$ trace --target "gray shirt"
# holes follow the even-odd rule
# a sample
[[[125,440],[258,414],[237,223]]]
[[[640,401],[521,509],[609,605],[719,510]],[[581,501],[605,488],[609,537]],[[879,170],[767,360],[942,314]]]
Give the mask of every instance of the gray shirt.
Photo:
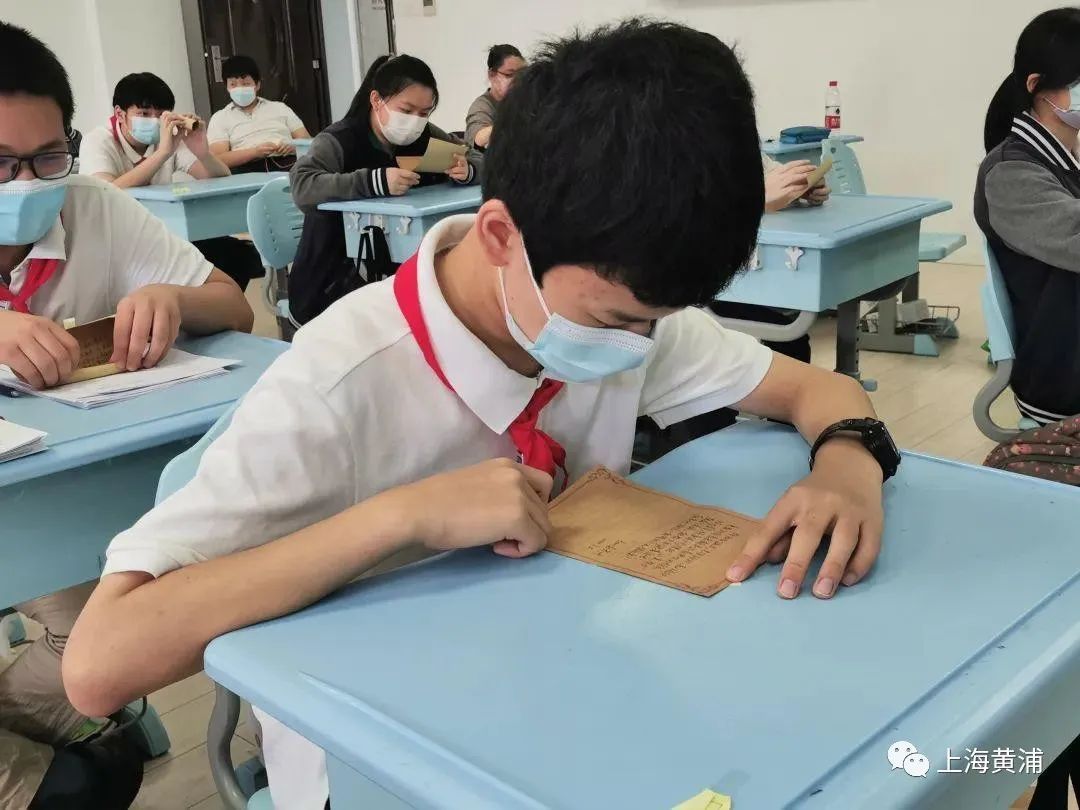
[[[497,103],[489,90],[474,100],[467,113],[465,135],[465,142],[471,147],[476,148],[475,138],[478,132],[494,123],[497,106]]]

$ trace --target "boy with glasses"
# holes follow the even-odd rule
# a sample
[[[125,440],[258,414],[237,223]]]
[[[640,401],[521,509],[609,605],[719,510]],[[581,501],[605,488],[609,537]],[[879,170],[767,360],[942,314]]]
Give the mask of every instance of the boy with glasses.
[[[64,383],[79,362],[79,345],[59,324],[70,317],[81,324],[117,313],[112,361],[132,370],[155,365],[172,345],[179,330],[204,334],[230,329],[250,331],[254,315],[236,284],[127,195],[94,178],[71,176],[74,160],[66,135],[75,109],[67,73],[47,46],[20,28],[0,22],[0,361],[36,388]],[[69,632],[93,586],[91,582],[16,607],[45,626],[45,634],[0,675],[0,805],[6,810],[128,807],[137,791],[142,769],[113,734],[89,745],[68,746],[102,724],[78,713],[65,698],[59,667]]]

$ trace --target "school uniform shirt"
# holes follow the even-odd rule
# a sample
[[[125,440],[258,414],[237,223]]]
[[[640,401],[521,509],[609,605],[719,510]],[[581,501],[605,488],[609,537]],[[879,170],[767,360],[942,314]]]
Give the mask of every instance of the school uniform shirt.
[[[49,231],[31,249],[26,259],[13,269],[9,289],[17,295],[26,278],[30,261],[34,259],[60,259],[63,263],[49,281],[34,293],[29,302],[29,312],[58,322],[71,317],[81,324],[114,314],[120,301],[135,290],[150,284],[201,286],[214,268],[193,246],[170,233],[163,224],[128,194],[103,181],[87,176],[69,176],[65,200],[60,216]]]
[[[354,120],[342,119],[324,130],[313,139],[309,153],[298,159],[290,173],[290,189],[295,203],[305,214],[302,232],[288,280],[290,312],[297,321],[305,323],[318,315],[340,295],[340,281],[354,271],[353,261],[347,256],[342,212],[318,210],[318,205],[325,202],[390,196],[387,170],[396,166],[396,157],[423,155],[431,138],[455,140],[431,122],[415,142],[402,146],[384,146],[371,129],[369,115]],[[483,159],[478,151],[468,150],[469,175],[462,186],[481,182]],[[420,186],[453,183],[443,173],[421,173]]]
[[[149,146],[144,154],[139,154],[122,136],[118,136],[109,125],[92,129],[84,136],[79,153],[79,174],[92,176],[102,172],[118,177],[132,169],[141,162],[155,153],[157,145]],[[174,154],[165,160],[151,179],[150,184],[170,184],[176,179],[190,179],[188,171],[198,158],[184,145],[180,144]]]
[[[292,133],[304,127],[303,122],[289,106],[281,102],[269,100],[259,97],[252,111],[246,111],[231,102],[222,109],[212,115],[208,125],[207,136],[209,144],[228,142],[230,150],[253,148],[267,142],[290,141]]]
[[[1035,118],[1026,113],[1016,117],[1008,137],[986,156],[979,171],[974,204],[975,218],[998,262],[1013,310],[1015,357],[1010,383],[1020,412],[1041,424],[1080,414],[1080,159]]]
[[[476,218],[473,214],[445,218],[425,235],[418,254],[418,291],[421,310],[439,363],[453,390],[449,390],[429,367],[396,302],[392,279],[366,286],[343,298],[298,333],[289,351],[277,360],[244,398],[226,431],[206,450],[194,479],[110,543],[104,574],[140,570],[156,577],[183,566],[260,545],[326,519],[389,488],[494,458],[517,458],[507,428],[530,400],[539,382],[512,371],[457,319],[440,291],[433,264],[435,254],[460,242]],[[770,366],[772,353],[746,334],[727,331],[700,309],[686,309],[657,323],[654,349],[643,366],[593,383],[568,383],[542,412],[537,426],[563,445],[570,482],[600,463],[624,475],[629,470],[637,417],[649,414],[661,427],[738,402],[757,388]],[[270,718],[264,725],[265,755],[275,807],[321,810],[327,797],[325,766],[315,747]]]

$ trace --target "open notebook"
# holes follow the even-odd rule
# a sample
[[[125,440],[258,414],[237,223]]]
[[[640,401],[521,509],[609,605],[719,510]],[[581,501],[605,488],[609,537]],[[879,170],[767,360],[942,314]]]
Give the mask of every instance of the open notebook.
[[[0,463],[36,453],[46,449],[45,440],[47,433],[7,421],[0,417]]]
[[[195,355],[173,347],[156,367],[75,382],[42,391],[35,390],[18,379],[7,366],[0,365],[0,385],[25,393],[54,400],[81,408],[92,408],[128,399],[185,382],[226,373],[227,367],[239,365],[241,361]]]

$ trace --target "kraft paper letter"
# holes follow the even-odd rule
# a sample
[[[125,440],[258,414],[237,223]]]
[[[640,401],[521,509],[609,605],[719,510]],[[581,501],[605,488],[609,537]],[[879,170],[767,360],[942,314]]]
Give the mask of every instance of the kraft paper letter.
[[[701,791],[701,792],[690,799],[682,802],[671,810],[731,810],[732,805],[730,797],[708,789]]]
[[[831,169],[834,163],[833,158],[826,157],[819,166],[814,169],[807,177],[808,188],[812,189],[816,187]]]
[[[79,366],[66,382],[71,383],[85,381],[118,373],[123,370],[109,362],[113,349],[113,335],[115,316],[111,316],[80,326],[68,326],[68,321],[64,324],[70,334],[80,345],[80,355]]]
[[[400,168],[416,172],[429,173],[444,173],[454,165],[456,155],[466,155],[467,147],[463,144],[456,144],[431,137],[424,156],[401,156],[396,159]]]
[[[704,596],[712,596],[730,584],[724,574],[760,523],[755,519],[719,508],[699,506],[674,496],[637,485],[601,466],[593,469],[569,488],[551,504],[549,515],[554,529],[547,550],[664,585]]]

